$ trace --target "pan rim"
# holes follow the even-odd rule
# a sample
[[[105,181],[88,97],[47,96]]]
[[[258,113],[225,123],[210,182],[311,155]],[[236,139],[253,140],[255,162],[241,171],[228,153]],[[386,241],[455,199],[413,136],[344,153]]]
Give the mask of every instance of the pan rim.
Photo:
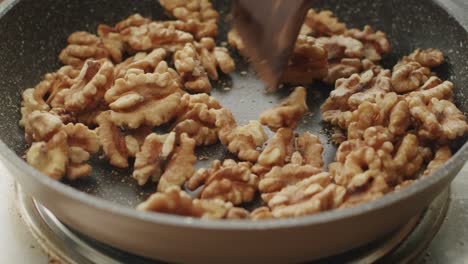
[[[448,162],[429,177],[420,178],[417,183],[409,186],[399,191],[390,193],[379,199],[351,207],[328,211],[316,214],[292,218],[280,219],[272,219],[257,221],[235,220],[209,220],[152,212],[139,211],[133,208],[116,203],[78,190],[61,182],[51,178],[37,170],[20,157],[0,139],[0,156],[7,162],[26,174],[33,177],[36,182],[33,184],[40,184],[52,189],[61,195],[68,197],[91,208],[95,208],[104,212],[110,213],[140,221],[171,226],[195,229],[216,230],[230,230],[234,231],[247,230],[269,230],[282,229],[305,226],[327,224],[367,213],[376,210],[381,210],[400,200],[407,198],[426,189],[444,179],[447,175],[463,165],[468,159],[468,140],[463,145]],[[0,7],[0,19],[21,0],[5,0]],[[432,0],[450,16],[468,33],[468,29],[438,0]]]

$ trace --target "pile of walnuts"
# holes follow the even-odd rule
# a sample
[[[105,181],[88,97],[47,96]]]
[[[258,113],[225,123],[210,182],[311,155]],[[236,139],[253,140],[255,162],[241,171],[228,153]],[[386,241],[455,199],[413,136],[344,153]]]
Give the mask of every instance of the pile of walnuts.
[[[466,134],[468,130],[465,115],[452,103],[453,83],[439,79],[430,69],[444,63],[444,55],[436,49],[418,50],[400,60],[391,71],[383,68],[377,64],[390,50],[389,42],[384,33],[367,26],[362,30],[348,28],[329,11],[309,10],[283,77],[283,82],[303,85],[319,80],[336,86],[321,108],[323,119],[336,127],[338,148],[335,161],[326,165],[322,158],[323,147],[318,137],[308,132],[297,134],[294,130],[303,116],[308,113],[306,88],[299,86],[281,103],[246,124],[238,124],[231,111],[223,107],[217,99],[209,95],[213,80],[218,80],[220,72],[227,74],[235,70],[235,64],[227,49],[216,45],[219,14],[208,0],[189,0],[173,1],[159,0],[167,13],[178,20],[166,21],[153,21],[138,14],[133,15],[113,26],[99,25],[97,35],[86,32],[74,32],[68,39],[69,45],[58,55],[64,66],[54,73],[48,73],[36,87],[23,90],[20,126],[24,127],[26,139],[31,145],[25,156],[29,164],[53,178],[73,180],[90,175],[92,168],[87,162],[91,156],[102,153],[111,165],[120,168],[133,167],[132,177],[141,185],[157,181],[157,191],[137,207],[141,210],[212,219],[260,219],[294,217],[350,206],[375,199],[404,187],[423,176],[431,174],[452,156],[448,142]],[[195,169],[197,147],[218,144],[219,141],[236,159],[215,160],[209,168]],[[246,48],[235,30],[228,33],[229,44],[243,54]],[[261,206],[252,211],[242,208],[243,204],[255,201],[261,196]],[[165,134],[154,133],[154,129],[163,125],[168,128]],[[275,133],[269,140],[264,125]]]

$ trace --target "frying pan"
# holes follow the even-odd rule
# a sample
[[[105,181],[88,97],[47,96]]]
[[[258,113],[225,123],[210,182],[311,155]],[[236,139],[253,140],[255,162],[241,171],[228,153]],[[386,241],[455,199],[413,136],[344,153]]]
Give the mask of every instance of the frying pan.
[[[132,208],[156,189],[154,184],[139,188],[130,176],[130,170],[115,170],[105,160],[93,159],[94,172],[90,177],[72,183],[54,181],[26,164],[21,157],[27,148],[22,129],[18,126],[21,91],[38,83],[44,73],[54,71],[60,67],[57,56],[66,43],[67,35],[78,30],[94,31],[99,23],[113,24],[136,12],[155,19],[165,18],[163,10],[155,1],[53,0],[4,2],[0,17],[0,156],[22,187],[66,224],[86,235],[125,251],[155,259],[180,262],[261,262],[297,262],[315,259],[346,251],[379,238],[396,229],[425,208],[441,190],[445,188],[460,170],[468,157],[468,145],[465,137],[453,143],[454,157],[435,173],[400,191],[389,194],[379,200],[357,206],[299,218],[257,221],[209,221],[156,213],[139,212]],[[468,63],[468,33],[442,5],[454,3],[450,1],[392,0],[315,0],[316,7],[331,9],[351,27],[363,27],[366,23],[388,33],[393,48],[392,55],[384,59],[384,65],[390,67],[401,56],[410,53],[413,49],[433,47],[441,49],[446,55],[447,63],[436,70],[442,78],[451,80],[456,86],[455,101],[464,113],[468,113]],[[222,77],[216,84],[213,93],[226,107],[232,109],[240,124],[257,118],[259,113],[281,100],[288,92],[287,87],[277,94],[264,94],[263,86],[243,60],[236,56],[238,72]],[[310,131],[320,136],[325,145],[324,160],[332,161],[336,147],[327,141],[326,126],[321,120],[319,108],[331,89],[317,83],[310,87],[307,100],[313,115],[307,116],[300,125],[299,131]],[[228,27],[224,20],[230,6],[228,1],[214,1],[215,6],[223,15],[219,41],[224,40]],[[216,158],[230,157],[221,145],[200,149],[198,154]],[[202,161],[196,166],[207,166],[210,161]],[[468,11],[459,8],[457,12],[462,16]],[[247,70],[247,75],[238,73]]]

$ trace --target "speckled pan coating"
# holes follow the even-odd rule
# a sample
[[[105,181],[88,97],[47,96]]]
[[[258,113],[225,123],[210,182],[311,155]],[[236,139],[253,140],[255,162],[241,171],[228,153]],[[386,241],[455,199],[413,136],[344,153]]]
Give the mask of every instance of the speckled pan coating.
[[[99,23],[113,24],[136,12],[153,19],[166,18],[163,11],[156,2],[143,0],[135,1],[115,0],[111,1],[71,0],[58,1],[50,0],[21,0],[7,12],[0,11],[0,140],[0,154],[26,189],[69,224],[85,233],[124,249],[151,257],[183,261],[196,252],[190,250],[181,252],[157,240],[163,238],[182,247],[184,242],[197,243],[200,251],[216,244],[220,248],[211,258],[221,257],[229,253],[228,242],[215,242],[218,237],[229,236],[240,243],[239,250],[262,243],[253,256],[262,260],[267,255],[274,260],[305,260],[343,251],[381,236],[424,207],[456,174],[468,157],[468,145],[465,138],[455,143],[452,148],[458,151],[454,158],[438,173],[400,192],[387,196],[379,201],[348,209],[295,219],[258,222],[210,222],[186,219],[174,216],[136,212],[131,208],[156,189],[154,184],[141,188],[129,177],[131,170],[116,170],[110,167],[106,161],[95,159],[92,164],[95,168],[91,177],[69,184],[75,188],[51,180],[32,169],[20,159],[26,148],[22,129],[17,125],[20,118],[20,97],[22,90],[38,83],[44,73],[56,70],[60,65],[57,58],[61,49],[66,46],[66,38],[72,31],[83,30],[94,32]],[[454,82],[456,89],[456,103],[464,112],[468,112],[467,88],[468,78],[468,35],[465,29],[439,5],[429,0],[396,0],[390,1],[356,0],[315,0],[317,8],[326,8],[335,11],[338,17],[352,27],[363,27],[366,23],[386,32],[392,42],[393,53],[383,61],[386,66],[392,66],[398,58],[419,47],[424,48],[433,47],[443,50],[448,62],[436,70],[444,78]],[[240,124],[258,118],[259,113],[281,100],[287,94],[286,89],[276,95],[265,95],[261,84],[240,57],[236,56],[238,71],[230,76],[223,76],[212,93],[228,108],[232,109]],[[319,107],[331,89],[322,85],[312,85],[307,100],[313,115],[307,116],[299,127],[299,131],[310,131],[319,135],[325,144],[325,158],[328,162],[334,157],[335,147],[327,141],[326,130],[320,116]],[[217,8],[223,12],[219,41],[224,41],[228,26],[224,16],[230,5],[228,1],[214,1]],[[203,149],[199,152],[212,158],[223,158],[230,155],[220,146]],[[316,248],[310,244],[321,240],[313,237],[323,237],[326,245]],[[121,239],[135,233],[139,240]],[[366,226],[357,238],[356,230],[361,226]],[[118,226],[120,231],[114,233],[109,226]],[[206,260],[209,256],[198,254],[199,260]],[[197,166],[206,166],[211,161],[202,161]],[[289,244],[289,249],[285,253],[283,247]],[[240,75],[240,71],[248,71],[247,75]],[[468,10],[455,10],[462,14]],[[196,239],[202,233],[204,239]],[[332,237],[341,236],[338,241]],[[255,243],[247,241],[254,238]],[[301,245],[304,240],[308,245]],[[450,1],[437,0],[443,3]]]

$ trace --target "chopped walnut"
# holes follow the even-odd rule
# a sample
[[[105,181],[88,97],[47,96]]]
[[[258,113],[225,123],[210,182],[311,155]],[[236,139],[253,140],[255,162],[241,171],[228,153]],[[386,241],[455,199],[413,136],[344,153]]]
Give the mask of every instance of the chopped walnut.
[[[296,150],[300,153],[303,160],[302,164],[311,165],[318,168],[323,168],[324,162],[322,156],[323,151],[323,147],[319,138],[316,136],[308,132],[306,132],[297,137],[296,143]]]
[[[321,212],[321,211],[333,209],[339,207],[343,202],[346,192],[346,188],[334,184],[330,184],[330,175],[327,173],[321,173],[303,180],[293,185],[289,185],[276,194],[269,200],[268,204],[272,209],[273,216],[277,218],[288,217],[294,217]]]
[[[451,158],[452,154],[451,149],[447,146],[443,146],[439,148],[438,148],[436,152],[435,151],[434,159],[429,162],[426,169],[423,174],[423,176],[427,176],[430,175],[436,171],[441,167]]]
[[[440,50],[431,48],[425,50],[417,49],[412,53],[408,56],[403,59],[405,60],[409,60],[418,62],[418,63],[424,67],[432,68],[441,65],[444,61],[444,56],[442,52]]]
[[[102,24],[98,26],[97,31],[99,37],[101,38],[104,45],[110,53],[110,57],[114,62],[119,63],[122,61],[122,54],[125,50],[125,47],[124,42],[119,32],[114,28],[107,25]]]
[[[97,116],[96,120],[99,126],[97,130],[97,134],[99,138],[100,143],[103,147],[104,153],[108,158],[111,165],[121,168],[125,168],[128,167],[128,158],[129,154],[127,148],[126,142],[123,134],[117,126],[111,121],[110,116],[110,112],[106,111]]]
[[[364,57],[364,47],[362,43],[358,40],[351,37],[347,37],[342,35],[337,35],[339,36],[323,37],[317,39],[317,43],[323,46],[327,51],[328,55],[328,59],[356,58],[360,58]]]
[[[63,108],[72,112],[80,112],[89,111],[98,106],[104,95],[113,83],[114,79],[113,72],[113,66],[110,62],[102,61],[95,61],[88,60],[85,63],[78,77],[74,79],[74,83],[70,88],[64,89],[57,93],[54,101],[63,102]],[[61,104],[58,102],[57,106]]]
[[[209,22],[200,22],[196,20],[190,19],[186,21],[175,20],[177,21],[166,21],[162,22],[164,26],[169,27],[173,27],[177,30],[187,32],[192,34],[196,40],[199,40],[206,37],[210,37],[212,38],[216,37],[218,29],[217,24]]]
[[[143,17],[141,14],[135,13],[137,14],[134,14],[125,19],[126,20],[121,21],[115,25],[115,29],[119,32],[121,32],[125,30],[126,29],[133,27],[137,27],[142,25],[147,24],[151,22],[152,21],[148,19]]]
[[[344,58],[337,61],[333,61],[329,62],[328,72],[326,76],[323,81],[328,84],[334,84],[336,80],[342,78],[346,78],[356,73],[360,73],[363,67],[361,60],[356,58]]]
[[[222,108],[210,112],[214,113],[216,125],[218,129],[218,136],[222,144],[226,146],[230,152],[236,154],[239,159],[249,161],[255,162],[260,154],[256,147],[262,146],[268,138],[261,124],[257,121],[251,121],[247,124],[243,126],[237,126],[236,122],[232,114],[229,110]]]
[[[193,41],[193,36],[189,33],[175,29],[174,25],[165,26],[164,24],[157,22],[151,22],[136,26],[128,27],[120,31],[122,38],[127,44],[130,51],[147,51],[158,48],[163,48],[172,51],[182,48],[185,44]]]
[[[167,52],[163,49],[159,48],[149,52],[151,53],[140,52],[129,58],[115,67],[115,78],[123,78],[129,69],[140,69],[147,73],[153,73],[159,63],[165,59]]]
[[[303,29],[303,32],[311,33],[315,36],[327,36],[340,35],[344,33],[347,29],[346,25],[340,22],[331,11],[327,10],[322,11],[318,13],[313,9],[309,9],[305,19],[303,27],[307,27],[307,29]]]
[[[412,61],[401,61],[393,67],[393,71],[391,79],[392,84],[394,92],[403,93],[407,93],[413,91],[417,89],[427,81],[431,74],[430,69],[422,66],[418,62]]]
[[[160,135],[153,133],[146,137],[142,146],[139,152],[135,155],[136,157],[134,167],[134,171],[132,176],[137,180],[139,185],[144,185],[150,177],[154,182],[160,179],[162,172],[162,163],[168,159],[175,149],[176,137],[175,133],[171,133],[164,135]]]
[[[220,199],[224,201],[228,201],[234,204],[238,204],[252,201],[256,192],[258,183],[258,177],[250,171],[251,164],[244,162],[237,163],[233,160],[227,159],[222,163],[218,160],[214,161],[210,169],[200,169],[193,175],[192,175],[187,183],[187,187],[191,190],[194,190],[204,183],[204,185],[199,194],[200,198],[205,199]]]
[[[376,98],[381,97],[392,90],[391,81],[390,82],[391,72],[388,70],[383,70],[376,74],[373,71],[373,78],[368,84],[365,90],[358,89],[357,92],[348,97],[347,105],[352,109],[357,109],[359,105],[365,101],[375,102]],[[361,76],[367,73],[369,71],[365,71],[367,72],[361,74]]]
[[[167,165],[164,172],[159,180],[158,187],[158,191],[162,192],[172,186],[181,186],[194,172],[193,166],[197,160],[194,152],[195,150],[195,140],[192,139],[185,134],[181,134],[179,138],[179,144],[174,150],[172,154],[169,158]],[[164,146],[163,149],[162,154],[166,154],[164,152]]]
[[[187,193],[183,191],[177,186],[171,186],[163,192],[158,192],[153,194],[144,202],[138,205],[137,210],[164,213],[208,219],[232,219],[247,218],[247,213],[243,208],[234,207],[231,203],[216,199],[212,200],[196,199],[193,200]]]
[[[245,45],[242,40],[242,39],[236,29],[232,29],[228,32],[227,36],[229,45],[238,50],[239,52],[242,56],[246,56],[246,51]]]
[[[327,76],[328,61],[327,50],[318,43],[314,38],[303,35],[299,35],[294,47],[293,53],[289,59],[288,65],[281,78],[282,81],[287,83],[294,84],[303,85],[311,83],[315,80],[322,79]],[[243,46],[242,45],[236,44],[238,48]],[[242,50],[240,50],[241,54]]]
[[[411,114],[419,125],[418,133],[422,138],[430,140],[435,140],[442,143],[448,140],[452,140],[466,134],[468,130],[468,125],[466,121],[466,117],[464,115],[452,102],[445,100],[440,100],[436,98],[432,98],[428,104],[425,103],[422,97],[416,96],[411,96],[407,98],[409,105]]]
[[[67,142],[67,136],[65,132],[58,132],[47,142],[42,141],[33,143],[26,155],[26,159],[28,163],[43,173],[55,179],[60,180],[66,172],[67,166],[69,161],[68,157],[68,153],[69,149]]]
[[[280,128],[270,140],[265,148],[259,156],[257,165],[266,166],[264,167],[282,166],[286,163],[286,159],[292,155],[294,142],[294,134],[292,130],[288,128]]]
[[[410,93],[409,96],[422,96],[424,103],[429,103],[432,98],[436,98],[440,100],[444,99],[447,100],[451,100],[453,93],[453,89],[454,87],[452,82],[448,81],[443,82],[437,77],[434,76],[430,78],[426,82],[422,87],[415,91]]]
[[[213,38],[202,38],[197,45],[197,50],[200,55],[202,64],[211,79],[218,80],[219,76],[218,75],[217,68],[219,68],[223,73],[227,74],[233,72],[235,69],[235,64],[227,49],[223,47],[217,47],[215,42]]]
[[[179,0],[175,1],[171,0],[159,0],[160,4],[173,16],[178,19],[183,21],[187,21],[191,19],[198,21],[205,22],[217,23],[219,15],[217,11],[213,8],[212,3],[208,0]]]
[[[276,192],[289,185],[297,183],[301,180],[322,172],[322,169],[315,167],[311,165],[306,165],[288,164],[282,167],[276,166],[271,169],[271,171],[264,175],[264,177],[260,180],[259,185],[259,189],[263,194],[268,193]]]
[[[162,61],[158,65],[154,73],[145,73],[139,69],[132,69],[128,71],[124,78],[117,79],[112,87],[106,93],[104,97],[111,110],[111,119],[116,125],[131,128],[137,128],[142,125],[155,126],[166,123],[172,119],[178,112],[181,94],[179,80],[177,73],[168,67],[166,62]]]
[[[182,79],[184,83],[185,88],[191,92],[200,93],[210,93],[212,87],[205,69],[202,64],[200,56],[197,51],[195,47],[192,43],[187,43],[184,48],[174,53],[174,61],[175,67]]]
[[[181,99],[181,105],[183,105],[176,120],[173,130],[178,134],[186,133],[196,141],[197,146],[202,145],[208,145],[215,144],[218,140],[217,129],[215,125],[215,121],[205,119],[206,112],[210,109],[220,109],[221,106],[217,100],[206,94],[199,94],[193,95],[185,94]]]
[[[26,120],[25,124],[26,132],[31,139],[35,141],[47,141],[60,130],[63,128],[63,124],[59,117],[55,115],[45,111],[40,111],[36,110],[29,114]]]
[[[264,206],[256,209],[250,213],[250,219],[255,220],[272,219],[273,217],[273,216],[269,207]]]
[[[69,45],[64,49],[62,51],[59,56],[60,59],[64,64],[69,65],[76,67],[80,67],[84,64],[87,59],[92,59],[96,60],[103,59],[111,59],[115,62],[120,62],[122,58],[121,53],[115,52],[115,49],[107,43],[103,42],[103,40],[97,36],[86,32],[75,32],[69,36],[68,41]]]
[[[308,110],[307,104],[306,103],[307,93],[305,88],[301,86],[295,88],[293,92],[279,105],[276,106],[271,109],[265,111],[261,114],[259,119],[262,124],[268,126],[271,130],[275,131],[283,127],[288,127],[292,128],[296,127],[299,120]]]
[[[373,72],[370,70],[360,74],[353,74],[347,78],[338,79],[335,84],[335,89],[331,92],[329,96],[321,107],[321,111],[324,112],[331,110],[347,110],[351,108],[348,105],[348,99],[353,95],[360,91],[364,90],[366,86],[370,84],[373,78]]]
[[[385,33],[380,31],[375,32],[370,25],[366,25],[362,31],[357,29],[350,29],[345,32],[345,36],[348,36],[360,41],[364,44],[364,53],[366,58],[372,61],[379,61],[382,59],[382,55],[390,53],[390,44]]]
[[[34,143],[28,151],[26,155],[28,163],[37,168],[44,173],[55,179],[60,179],[66,174],[70,181],[90,174],[91,170],[91,166],[84,163],[90,158],[90,154],[94,154],[98,152],[100,147],[96,133],[85,126],[81,124],[70,124],[64,125],[53,119],[51,114],[47,113],[33,112],[32,116],[35,122],[32,126],[37,139],[41,138],[42,141]],[[46,141],[48,137],[50,140]]]
[[[344,202],[341,206],[341,208],[344,208],[367,202],[378,199],[387,193],[391,190],[383,177],[377,176],[370,183],[365,186],[360,190],[358,190],[351,192],[348,191],[348,193],[345,198]]]

